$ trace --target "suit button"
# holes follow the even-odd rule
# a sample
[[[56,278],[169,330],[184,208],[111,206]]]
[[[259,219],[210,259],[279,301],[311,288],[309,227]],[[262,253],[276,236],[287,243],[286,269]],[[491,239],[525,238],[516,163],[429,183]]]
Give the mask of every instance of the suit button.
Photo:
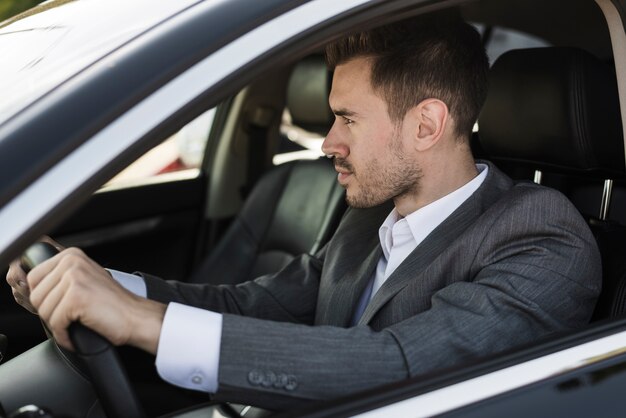
[[[248,380],[251,385],[257,386],[261,384],[263,380],[263,375],[260,371],[255,369],[255,370],[250,371],[248,375]]]
[[[298,385],[298,383],[296,377],[293,375],[288,375],[287,378],[287,382],[284,387],[286,391],[292,391],[296,389]]]
[[[273,386],[276,381],[276,374],[270,371],[267,371],[267,372],[263,374],[263,376],[261,384],[262,386],[267,387]]]
[[[283,388],[287,385],[288,381],[288,377],[286,374],[282,373],[281,373],[276,376],[276,380],[274,384],[274,387],[277,388]]]

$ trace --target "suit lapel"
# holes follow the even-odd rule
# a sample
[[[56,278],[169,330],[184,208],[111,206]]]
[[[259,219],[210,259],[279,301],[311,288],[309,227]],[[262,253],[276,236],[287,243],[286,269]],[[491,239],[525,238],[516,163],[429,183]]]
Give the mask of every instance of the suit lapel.
[[[440,254],[467,228],[496,200],[500,197],[503,190],[511,187],[512,182],[490,163],[482,162],[489,166],[489,172],[486,179],[479,189],[438,226],[413,250],[384,283],[369,303],[359,321],[359,325],[368,323],[385,304],[390,299],[404,288],[412,281],[419,278],[428,265]]]
[[[387,202],[377,207],[368,209],[351,210],[345,217],[328,248],[317,307],[315,323],[320,325],[349,326],[359,299],[365,289],[382,254],[378,234],[378,228],[393,207],[392,202]]]
[[[382,254],[382,250],[379,244],[372,249],[367,257],[359,266],[349,273],[344,276],[336,285],[331,297],[332,315],[331,314],[333,325],[345,327],[350,325],[357,305],[371,277]]]

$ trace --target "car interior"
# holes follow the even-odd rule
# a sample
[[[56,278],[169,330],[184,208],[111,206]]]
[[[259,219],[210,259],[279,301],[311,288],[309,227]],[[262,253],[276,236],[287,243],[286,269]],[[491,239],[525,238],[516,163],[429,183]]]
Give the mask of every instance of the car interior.
[[[284,113],[287,109],[295,126],[323,136],[334,122],[327,100],[333,75],[326,68],[322,51],[316,50],[296,57],[263,74],[217,107],[212,126],[203,135],[207,145],[197,177],[167,176],[129,185],[103,188],[50,235],[66,246],[77,246],[105,267],[131,272],[143,271],[171,280],[186,280],[194,283],[235,284],[279,270],[298,254],[315,253],[329,240],[347,208],[331,161],[326,158],[292,160],[275,166],[271,161],[284,149],[302,149],[280,132]],[[574,204],[591,227],[600,249],[603,263],[603,288],[592,322],[621,318],[626,310],[626,263],[622,256],[626,243],[626,166],[616,73],[607,22],[596,2],[583,0],[546,2],[537,0],[485,0],[458,5],[453,10],[478,27],[492,61],[488,98],[475,128],[472,144],[476,159],[488,159],[516,180],[536,182],[563,192]],[[181,389],[165,398],[152,365],[153,360],[131,349],[124,349],[125,363],[137,383],[149,416],[207,400],[205,396]],[[5,359],[12,358],[47,338],[37,318],[14,303],[9,287],[2,281],[0,292],[0,330],[10,337]]]

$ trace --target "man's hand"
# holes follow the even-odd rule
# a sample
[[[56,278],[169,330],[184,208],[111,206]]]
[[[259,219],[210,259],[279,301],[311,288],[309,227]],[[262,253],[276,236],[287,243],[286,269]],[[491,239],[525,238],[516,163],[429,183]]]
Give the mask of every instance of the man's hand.
[[[77,321],[105,337],[114,345],[130,344],[156,355],[161,327],[166,308],[163,304],[138,297],[125,289],[110,277],[108,272],[84,254],[80,249],[71,248],[65,250],[34,268],[27,276],[31,305],[45,322],[59,344],[66,348],[73,348],[66,329],[72,322]]]
[[[13,261],[10,265],[6,278],[7,283],[11,286],[14,298],[17,303],[32,313],[37,315],[37,312],[30,302],[30,291],[26,279],[26,274],[22,269],[19,261]]]
[[[13,295],[17,303],[32,313],[37,315],[37,311],[30,301],[30,289],[27,283],[26,274],[22,268],[19,260],[15,260],[10,264],[6,279],[7,283],[11,286]],[[46,242],[52,245],[59,251],[63,251],[64,247],[60,244],[49,237],[45,236],[41,238],[41,242]]]

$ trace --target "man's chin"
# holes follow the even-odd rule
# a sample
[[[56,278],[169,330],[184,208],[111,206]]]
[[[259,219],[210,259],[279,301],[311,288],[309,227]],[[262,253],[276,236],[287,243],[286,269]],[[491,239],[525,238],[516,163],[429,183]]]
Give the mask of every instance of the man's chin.
[[[351,208],[360,209],[364,209],[374,207],[384,203],[387,199],[374,199],[370,197],[357,196],[351,195],[348,191],[346,194],[346,202]]]

